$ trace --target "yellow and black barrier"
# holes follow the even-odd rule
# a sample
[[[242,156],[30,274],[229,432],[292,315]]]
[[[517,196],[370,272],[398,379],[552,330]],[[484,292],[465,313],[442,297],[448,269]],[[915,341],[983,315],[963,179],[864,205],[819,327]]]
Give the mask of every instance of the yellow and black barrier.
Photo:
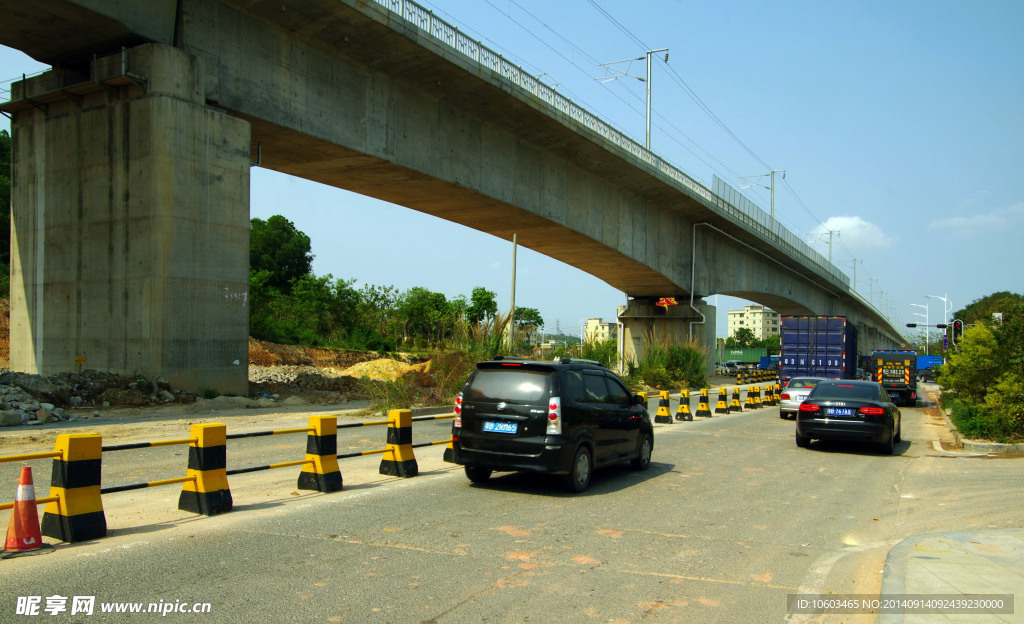
[[[194,424],[191,429],[192,439],[189,445],[188,467],[178,506],[180,510],[206,515],[213,515],[230,511],[234,505],[228,482],[226,466],[226,426],[220,423]]]
[[[690,398],[688,388],[682,388],[680,391],[680,398],[679,403],[675,417],[675,421],[691,421],[694,419],[689,406]]]
[[[756,385],[748,389],[748,396],[752,396],[751,403],[753,409],[758,409],[762,407],[761,394],[761,387]]]
[[[44,510],[41,526],[42,534],[68,542],[86,541],[106,536],[107,527],[100,494],[101,472],[101,437],[97,434],[59,434],[55,444],[55,451],[60,455],[54,458],[51,473],[50,497],[57,497],[56,501],[48,503]]]
[[[227,477],[244,473],[295,466],[303,466],[298,478],[298,488],[326,492],[342,490],[342,478],[337,459],[384,453],[380,473],[411,478],[419,472],[412,448],[445,444],[451,447],[452,438],[412,445],[411,421],[453,419],[455,414],[411,418],[411,410],[391,410],[388,420],[338,425],[336,416],[312,416],[308,427],[227,435],[224,424],[193,425],[189,438],[104,446],[100,434],[62,434],[57,437],[54,451],[0,457],[0,463],[53,458],[50,496],[36,499],[37,504],[47,504],[41,524],[43,534],[69,543],[105,537],[107,528],[101,495],[131,490],[183,483],[178,509],[208,515],[231,511],[233,503]],[[101,488],[102,453],[134,449],[189,444],[188,467],[186,477]],[[230,439],[297,433],[308,432],[305,459],[274,464],[226,470],[226,442]],[[337,454],[337,429],[372,425],[388,425],[387,448],[348,454]],[[14,508],[14,503],[0,504],[0,510]]]
[[[664,424],[666,423],[671,424],[673,421],[669,409],[669,401],[670,393],[667,391],[660,391],[659,396],[659,405],[656,413],[655,422]]]
[[[740,401],[741,393],[739,386],[733,388],[732,394],[732,398],[730,404],[730,413],[738,413],[743,411],[743,407]]]
[[[392,476],[409,477],[418,475],[418,464],[412,448],[412,422],[411,409],[400,409],[388,411],[387,447],[384,451],[385,455],[380,462],[379,474]]]
[[[709,390],[708,388],[702,388],[700,391],[700,396],[697,410],[695,415],[699,417],[710,417],[712,416],[709,405],[709,400],[708,396]]]
[[[728,388],[720,388],[718,392],[718,398],[714,414],[727,415],[730,413],[729,406]]]
[[[311,416],[310,421],[310,430],[307,437],[306,460],[299,475],[297,485],[298,489],[318,491],[326,493],[342,490],[343,482],[337,456],[337,417],[319,416]]]

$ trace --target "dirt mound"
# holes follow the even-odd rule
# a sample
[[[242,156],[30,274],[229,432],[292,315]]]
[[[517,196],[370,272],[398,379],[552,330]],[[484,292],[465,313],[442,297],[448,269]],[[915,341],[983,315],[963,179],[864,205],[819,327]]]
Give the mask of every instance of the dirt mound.
[[[390,358],[384,358],[363,362],[352,366],[340,372],[340,374],[357,378],[366,377],[376,380],[389,381],[395,381],[412,373],[424,373],[429,367],[429,362],[410,364]]]
[[[320,368],[347,368],[358,363],[380,358],[379,354],[373,352],[353,351],[293,346],[262,341],[249,337],[249,365],[266,366],[312,366]]]

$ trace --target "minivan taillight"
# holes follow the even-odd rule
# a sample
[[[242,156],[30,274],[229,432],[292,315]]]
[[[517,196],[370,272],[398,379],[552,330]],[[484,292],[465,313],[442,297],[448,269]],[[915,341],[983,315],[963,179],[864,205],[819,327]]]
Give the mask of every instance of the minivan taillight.
[[[455,416],[453,423],[453,427],[462,428],[462,405],[463,399],[461,391],[456,397],[455,400],[454,412]]]
[[[549,400],[547,419],[546,435],[561,435],[562,431],[561,410],[560,401],[560,397],[554,397]]]

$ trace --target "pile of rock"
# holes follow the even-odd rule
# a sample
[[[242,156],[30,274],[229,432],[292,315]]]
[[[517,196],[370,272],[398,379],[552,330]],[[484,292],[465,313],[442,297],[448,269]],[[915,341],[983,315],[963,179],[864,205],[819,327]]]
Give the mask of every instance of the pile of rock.
[[[359,394],[359,380],[353,377],[339,374],[312,366],[293,365],[260,366],[249,365],[250,396],[259,398],[276,394],[283,395],[318,393],[335,393],[340,403],[346,396]]]
[[[128,376],[89,370],[81,373],[61,373],[48,376],[10,372],[0,373],[0,426],[14,426],[24,424],[39,424],[48,422],[77,420],[82,414],[69,414],[65,410],[105,407],[140,407],[171,403],[193,403],[196,399],[195,395],[175,389],[165,380],[149,380],[139,375]]]

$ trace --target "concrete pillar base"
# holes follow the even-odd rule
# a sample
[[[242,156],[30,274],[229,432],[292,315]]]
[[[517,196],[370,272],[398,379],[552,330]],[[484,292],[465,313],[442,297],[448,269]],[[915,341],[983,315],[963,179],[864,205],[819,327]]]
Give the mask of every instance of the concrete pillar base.
[[[81,368],[164,378],[184,390],[247,394],[249,145],[249,124],[211,108],[205,102],[203,62],[171,47],[153,44],[93,63],[94,80],[77,85],[56,84],[62,78],[54,71],[16,85],[13,99],[48,102],[14,112],[11,267],[11,366],[15,371],[51,373]]]
[[[653,344],[665,346],[687,344],[693,341],[708,354],[706,361],[708,367],[706,374],[711,375],[714,362],[713,354],[716,341],[716,309],[701,299],[695,300],[696,311],[691,308],[688,298],[677,298],[678,305],[663,307],[655,305],[655,301],[644,299],[630,299],[627,306],[619,308],[618,321],[622,324],[623,358],[627,367],[643,358],[648,346]]]

